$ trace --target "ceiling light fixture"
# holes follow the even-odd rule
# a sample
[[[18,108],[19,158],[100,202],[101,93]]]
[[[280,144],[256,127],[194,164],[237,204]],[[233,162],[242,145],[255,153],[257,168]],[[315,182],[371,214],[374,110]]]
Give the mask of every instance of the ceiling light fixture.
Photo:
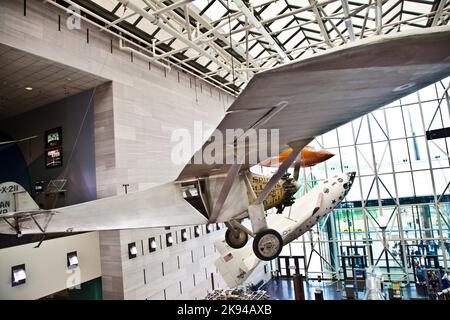
[[[34,90],[33,89],[32,87],[25,87],[25,90],[30,91]]]

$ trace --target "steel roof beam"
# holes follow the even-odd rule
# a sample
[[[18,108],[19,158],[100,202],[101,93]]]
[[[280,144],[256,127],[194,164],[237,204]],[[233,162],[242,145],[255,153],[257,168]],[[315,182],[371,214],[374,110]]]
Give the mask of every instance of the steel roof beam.
[[[317,1],[315,0],[309,0],[310,6],[311,4],[311,9],[314,13],[316,18],[316,21],[319,26],[321,33],[325,41],[329,47],[333,47],[333,45],[330,39],[329,33],[328,32],[322,20],[322,18],[318,8]]]
[[[206,28],[208,29],[208,32],[212,32],[213,35],[218,39],[224,42],[230,44],[230,41],[233,47],[233,50],[243,57],[246,57],[246,52],[239,47],[236,42],[234,42],[231,38],[227,37],[218,31],[219,28],[214,27],[212,23],[208,22],[206,19],[196,12],[194,8],[190,10],[190,15],[197,21]],[[232,14],[231,16],[230,14],[230,19],[237,19],[239,15]],[[250,58],[250,63],[256,67],[259,67],[259,64],[255,64]],[[223,26],[222,23],[221,26]]]
[[[305,7],[286,12],[286,13],[275,16],[275,17],[264,20],[262,20],[259,22],[263,25],[270,23],[283,18],[303,12],[307,11],[312,10],[313,6],[311,5]],[[324,6],[331,3],[335,2],[340,0],[323,0],[325,1],[320,1],[315,5],[320,6]],[[251,29],[254,27],[250,26],[249,26],[238,29],[232,31],[232,34],[238,33],[246,30],[247,29]]]
[[[136,12],[149,21],[159,27],[166,32],[179,40],[191,48],[203,54],[208,58],[217,64],[223,67],[227,70],[231,70],[231,67],[224,63],[208,52],[203,49],[198,45],[186,38],[176,30],[170,27],[163,23],[154,15],[146,11],[142,8],[137,5],[131,0],[117,0],[125,6]],[[238,74],[239,79],[245,82],[245,78],[240,74]]]
[[[278,54],[286,63],[292,60],[287,56],[285,52],[276,42],[270,35],[261,23],[250,10],[243,2],[242,0],[232,0],[243,13],[247,18],[250,23],[263,35],[265,40],[268,42],[271,47],[275,49]]]
[[[383,19],[382,9],[383,1],[381,0],[376,0],[376,34],[378,34],[378,35],[382,33],[382,17]]]
[[[442,14],[446,4],[447,0],[440,0],[440,2],[435,14],[432,22],[432,26],[436,26],[441,18]]]
[[[356,39],[353,26],[350,15],[350,11],[349,7],[348,0],[341,0],[343,10],[344,14],[345,21],[346,27],[348,31],[351,43],[352,42],[356,40]]]

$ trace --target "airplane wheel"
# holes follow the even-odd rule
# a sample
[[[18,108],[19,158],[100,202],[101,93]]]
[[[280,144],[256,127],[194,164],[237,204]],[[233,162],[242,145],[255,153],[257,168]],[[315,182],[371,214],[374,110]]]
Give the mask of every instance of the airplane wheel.
[[[283,246],[283,241],[281,235],[275,230],[271,229],[267,229],[258,233],[254,238],[253,245],[253,250],[256,256],[261,260],[265,261],[269,261],[277,257],[281,253]]]
[[[243,247],[247,244],[248,238],[248,234],[241,230],[239,230],[239,235],[237,238],[235,235],[230,229],[227,229],[225,235],[225,239],[228,245],[234,249],[238,249]]]

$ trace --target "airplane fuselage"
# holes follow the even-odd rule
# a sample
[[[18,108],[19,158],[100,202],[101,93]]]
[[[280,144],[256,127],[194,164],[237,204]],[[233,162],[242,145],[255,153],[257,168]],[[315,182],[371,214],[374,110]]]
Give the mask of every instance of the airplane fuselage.
[[[284,245],[296,239],[309,230],[341,203],[349,191],[353,183],[355,176],[355,172],[338,175],[320,182],[304,196],[296,201],[295,209],[293,209],[289,212],[286,212],[281,215],[276,215],[272,218],[268,218],[268,223],[273,228],[280,232]]]

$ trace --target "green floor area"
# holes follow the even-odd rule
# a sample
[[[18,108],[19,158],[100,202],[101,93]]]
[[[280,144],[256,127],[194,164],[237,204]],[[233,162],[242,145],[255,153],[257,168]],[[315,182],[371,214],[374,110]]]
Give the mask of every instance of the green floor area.
[[[42,298],[42,300],[103,300],[102,293],[102,284],[101,277],[95,279],[82,283],[82,284],[71,289],[67,289],[53,294],[46,297]]]

